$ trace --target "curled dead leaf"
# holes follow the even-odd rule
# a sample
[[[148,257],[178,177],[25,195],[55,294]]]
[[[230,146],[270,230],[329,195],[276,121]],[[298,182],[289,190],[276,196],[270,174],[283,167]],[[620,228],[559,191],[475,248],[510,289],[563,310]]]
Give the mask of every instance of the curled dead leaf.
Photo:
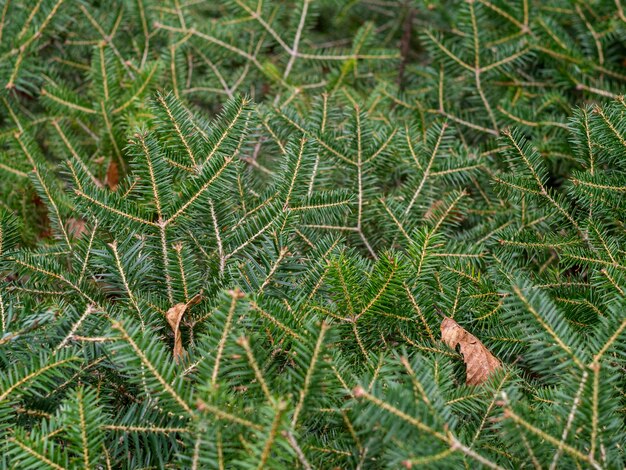
[[[86,222],[84,219],[74,218],[69,218],[66,222],[66,230],[72,237],[76,238],[80,238],[83,234],[87,232]]]
[[[107,168],[105,180],[106,185],[112,190],[115,191],[119,182],[119,172],[117,163],[113,160],[111,160]]]
[[[200,293],[186,303],[179,303],[170,308],[166,313],[166,318],[174,334],[174,341],[173,356],[176,361],[181,357],[183,353],[182,338],[180,332],[180,324],[184,314],[189,307],[200,302],[201,298]]]
[[[466,385],[477,385],[483,383],[496,370],[501,367],[501,363],[482,343],[478,338],[468,332],[452,319],[448,317],[444,317],[441,326],[441,330],[442,340],[451,348],[455,350],[458,344],[466,366]]]

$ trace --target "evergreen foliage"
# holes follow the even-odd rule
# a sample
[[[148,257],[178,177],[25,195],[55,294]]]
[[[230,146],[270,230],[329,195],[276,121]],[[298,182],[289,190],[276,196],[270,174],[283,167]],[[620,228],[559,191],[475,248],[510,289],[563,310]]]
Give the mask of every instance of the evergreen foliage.
[[[0,461],[2,468],[412,468],[623,468],[625,460],[624,410],[626,353],[626,125],[625,74],[626,6],[619,0],[470,0],[466,1],[190,0],[2,0],[0,4]],[[441,311],[479,339],[503,364],[485,383],[466,386],[464,358],[441,341]]]

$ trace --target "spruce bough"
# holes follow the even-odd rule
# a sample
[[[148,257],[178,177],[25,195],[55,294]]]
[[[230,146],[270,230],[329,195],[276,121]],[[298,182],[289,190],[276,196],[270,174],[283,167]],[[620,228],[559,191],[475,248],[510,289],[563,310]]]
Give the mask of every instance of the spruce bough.
[[[341,5],[329,1],[113,2],[42,0],[34,5],[5,1],[0,9],[0,116],[0,463],[6,468],[460,468],[622,468],[624,460],[625,233],[626,107],[622,61],[626,19],[620,0],[586,4],[564,1],[390,2],[389,8],[367,0]],[[440,310],[483,346],[479,352],[499,364],[484,382],[466,381],[466,358],[442,341]]]

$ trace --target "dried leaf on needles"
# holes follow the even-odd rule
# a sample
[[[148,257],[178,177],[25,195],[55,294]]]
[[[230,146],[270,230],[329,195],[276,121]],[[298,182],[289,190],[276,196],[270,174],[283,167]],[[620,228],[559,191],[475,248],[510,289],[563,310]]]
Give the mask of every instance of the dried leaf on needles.
[[[112,159],[108,166],[105,179],[105,182],[110,189],[114,191],[116,189],[119,182],[119,171],[117,163]]]
[[[180,324],[184,314],[189,307],[200,302],[201,298],[200,293],[192,298],[188,303],[179,303],[170,308],[166,313],[166,318],[174,334],[174,341],[173,356],[176,361],[181,357],[183,353],[182,340],[180,332]]]
[[[501,367],[501,363],[482,343],[478,338],[468,332],[452,319],[446,316],[441,324],[441,330],[442,340],[451,348],[455,350],[458,344],[466,366],[466,384],[471,385],[477,385],[483,383],[496,370]]]
[[[83,234],[87,233],[86,220],[79,218],[69,218],[66,222],[66,228],[67,232],[75,238],[80,238]]]

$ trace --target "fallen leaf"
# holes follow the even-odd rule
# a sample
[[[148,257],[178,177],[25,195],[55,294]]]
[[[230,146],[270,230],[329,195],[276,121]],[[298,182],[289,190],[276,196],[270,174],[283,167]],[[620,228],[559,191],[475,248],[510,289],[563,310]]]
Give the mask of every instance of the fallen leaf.
[[[83,234],[87,232],[86,223],[85,219],[73,218],[68,218],[66,222],[66,228],[67,232],[75,238],[80,238]]]
[[[441,324],[441,330],[442,340],[451,348],[455,350],[458,344],[466,366],[466,385],[477,385],[482,383],[496,370],[501,367],[500,361],[473,335],[468,332],[452,319],[444,316],[444,319]]]
[[[119,182],[119,172],[117,163],[112,159],[108,166],[106,175],[105,182],[111,190],[115,190]]]
[[[201,298],[200,293],[186,303],[179,303],[170,308],[166,313],[166,318],[174,334],[174,341],[173,356],[176,361],[181,357],[183,353],[182,340],[180,332],[180,324],[184,314],[189,307],[200,302]]]

